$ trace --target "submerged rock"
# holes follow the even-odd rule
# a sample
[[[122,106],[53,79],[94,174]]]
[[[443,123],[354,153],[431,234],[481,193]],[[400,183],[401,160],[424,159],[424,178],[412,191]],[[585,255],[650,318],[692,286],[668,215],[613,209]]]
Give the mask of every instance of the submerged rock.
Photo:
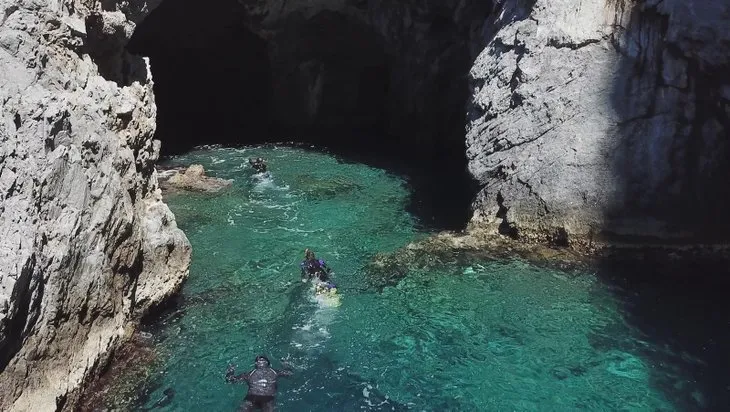
[[[157,378],[154,374],[154,367],[160,361],[158,353],[153,348],[151,339],[144,336],[144,332],[138,334],[134,334],[131,339],[119,348],[115,353],[109,369],[102,378],[95,381],[90,387],[86,389],[84,395],[75,410],[82,412],[91,412],[131,410],[130,405],[149,399],[151,394],[157,387]],[[164,398],[160,399],[158,403],[162,403],[174,396],[174,390],[167,389]],[[139,407],[134,410],[141,410]]]
[[[406,246],[393,252],[376,255],[368,266],[366,272],[370,285],[378,289],[397,284],[412,271],[451,267],[468,269],[470,262],[490,260],[522,259],[540,267],[547,267],[566,272],[594,270],[604,264],[638,264],[650,266],[656,271],[671,274],[695,273],[699,268],[726,267],[730,260],[730,245],[714,244],[685,245],[681,244],[634,242],[596,242],[585,248],[556,247],[539,243],[531,243],[495,235],[488,230],[473,230],[465,233],[442,232]],[[464,269],[457,274],[466,274]]]
[[[331,199],[340,196],[347,195],[355,191],[362,189],[360,185],[354,182],[344,178],[338,177],[327,179],[323,179],[308,175],[303,175],[297,180],[297,185],[303,193],[303,195],[309,199],[316,200],[320,200]]]
[[[464,267],[468,271],[471,263],[502,259],[522,258],[538,265],[570,270],[581,268],[594,261],[594,255],[582,254],[567,248],[553,248],[540,244],[528,244],[488,233],[475,231],[471,233],[463,233],[443,232],[406,246],[393,252],[376,255],[366,270],[370,285],[379,289],[396,284],[412,270],[432,270],[436,268],[452,267],[456,270],[455,274],[465,274]]]
[[[231,185],[232,181],[223,179],[206,176],[203,166],[198,164],[190,165],[186,170],[178,170],[173,172],[165,179],[160,179],[160,187],[164,190],[169,190],[173,189],[190,191],[209,192],[217,192]]]

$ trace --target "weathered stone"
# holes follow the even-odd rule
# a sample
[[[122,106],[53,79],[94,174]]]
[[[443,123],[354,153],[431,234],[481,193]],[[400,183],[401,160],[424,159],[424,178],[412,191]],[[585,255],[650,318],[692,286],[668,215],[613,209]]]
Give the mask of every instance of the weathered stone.
[[[143,59],[127,55],[122,48],[135,26],[128,16],[142,17],[146,1],[125,1],[119,10],[105,10],[99,14],[104,24],[95,31],[85,24],[98,2],[69,1],[46,3],[28,0],[0,0],[0,237],[0,409],[16,411],[71,409],[76,401],[79,387],[98,373],[116,347],[128,337],[138,318],[178,289],[188,274],[190,246],[161,197],[153,167],[160,147],[151,140],[155,127],[155,111],[149,74]],[[92,36],[106,37],[95,44]],[[135,73],[130,67],[144,69]]]
[[[160,185],[163,190],[169,190],[173,189],[189,191],[210,192],[217,192],[231,185],[232,181],[223,179],[206,176],[202,165],[195,164],[190,166],[185,171],[176,171],[167,178],[160,180]]]
[[[722,91],[729,85],[730,28],[727,24],[730,6],[726,1],[650,1],[592,0],[577,3],[569,0],[500,0],[485,27],[488,43],[470,71],[474,94],[468,113],[467,141],[470,170],[483,186],[474,205],[475,212],[470,226],[529,240],[549,241],[558,233],[575,246],[601,234],[679,238],[688,240],[728,238],[730,200],[724,188],[730,175],[730,143],[727,138],[730,121],[722,103]]]

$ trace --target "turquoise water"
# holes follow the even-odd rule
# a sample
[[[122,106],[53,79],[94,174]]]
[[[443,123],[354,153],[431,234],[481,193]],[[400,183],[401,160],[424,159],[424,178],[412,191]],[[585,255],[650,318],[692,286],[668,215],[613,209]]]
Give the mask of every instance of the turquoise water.
[[[235,410],[244,398],[245,386],[226,384],[222,378],[229,361],[242,371],[250,367],[257,353],[267,354],[278,368],[284,357],[295,367],[295,376],[281,381],[277,406],[283,411],[443,410],[464,411],[662,411],[703,409],[708,397],[688,370],[702,369],[702,360],[676,353],[670,345],[658,345],[624,314],[626,297],[593,273],[568,273],[536,267],[522,261],[486,261],[464,255],[411,268],[397,284],[378,290],[368,287],[368,264],[376,253],[393,251],[431,232],[405,209],[410,193],[406,180],[380,169],[340,161],[327,154],[295,148],[261,147],[238,149],[203,149],[167,161],[168,166],[202,163],[210,175],[234,180],[231,188],[219,194],[186,194],[169,197],[168,202],[194,247],[190,278],[177,308],[149,327],[161,360],[151,380],[143,383],[146,403],[134,409],[149,407],[170,387],[176,394],[160,411]],[[342,298],[340,307],[324,307],[313,300],[310,289],[299,280],[298,263],[308,246],[333,267]],[[253,175],[246,159],[255,156],[267,158],[271,172],[268,176]]]

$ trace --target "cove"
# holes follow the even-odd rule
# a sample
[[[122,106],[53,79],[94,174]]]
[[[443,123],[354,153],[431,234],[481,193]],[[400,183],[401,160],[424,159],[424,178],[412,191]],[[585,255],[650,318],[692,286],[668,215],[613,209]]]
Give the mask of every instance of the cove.
[[[234,180],[230,188],[218,194],[176,194],[166,199],[194,248],[191,273],[176,306],[146,326],[160,359],[149,379],[139,384],[144,394],[131,409],[150,409],[169,387],[176,393],[159,411],[237,410],[245,393],[245,386],[226,384],[223,377],[227,363],[235,363],[239,372],[250,367],[256,354],[265,353],[280,367],[279,358],[288,358],[296,374],[280,383],[278,406],[281,411],[442,410],[465,411],[509,410],[520,411],[617,410],[645,411],[703,410],[721,401],[722,388],[710,388],[709,380],[722,382],[728,375],[712,376],[712,359],[698,357],[688,346],[706,340],[708,331],[695,323],[695,340],[684,345],[652,335],[630,316],[627,307],[636,306],[643,289],[606,280],[612,276],[588,271],[563,271],[537,267],[519,259],[498,261],[457,254],[422,266],[414,263],[398,282],[382,288],[371,287],[370,263],[376,254],[391,252],[433,233],[432,229],[406,210],[411,192],[406,178],[378,168],[345,161],[327,153],[299,148],[271,146],[238,148],[205,148],[166,160],[165,166],[203,165],[209,175]],[[300,280],[298,264],[305,248],[311,248],[334,269],[343,304],[334,308],[320,307]],[[256,156],[267,158],[270,175],[254,175],[246,159]],[[727,331],[716,330],[714,343],[727,342]],[[714,324],[728,323],[723,314],[715,314]],[[672,319],[681,323],[696,320],[689,315]],[[668,311],[672,302],[652,301]]]

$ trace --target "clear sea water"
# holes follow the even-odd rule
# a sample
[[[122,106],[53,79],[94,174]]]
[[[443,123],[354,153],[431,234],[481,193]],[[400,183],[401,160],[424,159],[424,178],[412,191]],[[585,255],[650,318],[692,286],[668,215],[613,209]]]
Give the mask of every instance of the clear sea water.
[[[280,381],[279,411],[578,411],[647,411],[720,410],[729,398],[728,319],[721,297],[708,297],[689,287],[682,290],[647,282],[622,280],[629,268],[617,267],[585,272],[566,272],[536,267],[522,260],[484,261],[466,256],[433,263],[426,270],[415,264],[399,282],[381,290],[369,287],[367,268],[375,254],[392,251],[433,232],[406,208],[411,194],[406,178],[362,164],[346,162],[323,152],[285,147],[205,148],[166,161],[167,167],[202,163],[209,175],[233,180],[233,186],[219,194],[183,194],[170,196],[167,201],[194,247],[191,274],[177,306],[148,327],[161,358],[148,382],[139,383],[147,393],[133,409],[149,408],[171,387],[176,395],[158,411],[234,411],[245,396],[245,385],[224,383],[225,366],[233,362],[241,372],[251,367],[255,355],[267,354],[279,368],[281,358],[287,358],[296,375]],[[311,248],[333,268],[342,299],[340,307],[323,307],[313,300],[310,289],[300,281],[298,264],[305,248]],[[256,156],[267,158],[270,174],[255,176],[246,159]]]

